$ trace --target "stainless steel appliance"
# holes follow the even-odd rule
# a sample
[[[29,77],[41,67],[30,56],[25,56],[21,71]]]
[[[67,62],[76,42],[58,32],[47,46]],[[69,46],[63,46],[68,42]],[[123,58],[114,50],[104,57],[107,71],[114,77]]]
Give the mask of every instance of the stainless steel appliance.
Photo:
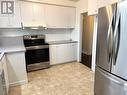
[[[43,35],[25,35],[24,38],[24,44],[26,48],[26,52],[25,55],[27,67],[27,71],[31,71],[36,70],[47,68],[49,67],[49,44],[47,43],[45,43],[45,36]]]
[[[104,7],[99,9],[98,16],[98,26],[97,51],[96,65],[95,76],[95,80],[94,95],[127,95],[127,0],[122,1],[115,4]]]
[[[4,71],[2,70],[0,70],[0,95],[7,95],[6,83],[5,82]]]

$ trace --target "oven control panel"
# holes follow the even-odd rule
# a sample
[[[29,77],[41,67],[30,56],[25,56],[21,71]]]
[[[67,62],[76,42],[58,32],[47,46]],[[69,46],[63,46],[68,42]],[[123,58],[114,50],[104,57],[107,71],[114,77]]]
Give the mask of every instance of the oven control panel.
[[[33,40],[31,39],[45,39],[45,35],[24,35],[23,37],[25,40],[29,39]]]

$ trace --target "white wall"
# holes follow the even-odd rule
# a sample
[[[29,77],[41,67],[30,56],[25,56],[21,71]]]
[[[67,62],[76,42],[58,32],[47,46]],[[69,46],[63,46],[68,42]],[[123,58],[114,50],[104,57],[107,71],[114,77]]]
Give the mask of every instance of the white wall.
[[[78,48],[78,61],[82,60],[81,59],[81,38],[82,40],[81,33],[82,29],[81,24],[82,24],[81,19],[82,19],[81,14],[87,12],[88,8],[88,1],[86,0],[81,0],[77,2],[76,5],[77,9],[76,7],[76,26],[75,31],[74,29],[71,35],[72,39],[78,41],[79,42],[78,45],[79,43]]]
[[[82,27],[83,29],[82,25],[83,21],[82,23],[83,19],[83,17],[82,13],[88,12],[88,0],[81,0],[77,2],[76,7],[77,7],[76,14],[76,29],[73,31],[71,37],[72,35],[72,39],[77,40],[79,42],[78,49],[78,61],[80,62],[81,61],[81,57],[82,43]],[[93,37],[93,45],[95,47],[92,47],[92,69],[94,72],[95,67],[95,63],[96,53],[96,41],[95,42],[94,40],[96,40],[96,30],[93,32],[94,39]],[[96,27],[96,22],[95,25]]]

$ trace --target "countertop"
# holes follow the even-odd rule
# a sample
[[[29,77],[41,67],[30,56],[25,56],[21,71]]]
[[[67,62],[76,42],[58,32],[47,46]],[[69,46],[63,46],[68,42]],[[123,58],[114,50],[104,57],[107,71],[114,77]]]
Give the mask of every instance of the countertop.
[[[56,44],[60,44],[73,43],[77,43],[77,41],[69,40],[66,40],[62,41],[52,41],[46,42],[51,45]]]
[[[8,53],[19,52],[24,51],[25,53],[26,50],[24,46],[10,46],[6,47],[1,47],[0,50],[1,52]]]
[[[24,46],[11,46],[7,47],[0,47],[0,61],[1,59],[5,53],[9,53],[20,52],[25,52],[26,50]]]
[[[0,52],[9,53],[17,52],[26,51],[25,46],[24,48],[23,37],[21,36],[19,37],[0,37]]]

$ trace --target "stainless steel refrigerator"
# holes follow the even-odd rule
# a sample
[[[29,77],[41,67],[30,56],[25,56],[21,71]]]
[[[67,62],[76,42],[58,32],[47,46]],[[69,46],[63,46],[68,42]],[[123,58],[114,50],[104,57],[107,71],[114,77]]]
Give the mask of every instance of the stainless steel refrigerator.
[[[97,51],[95,76],[95,82],[94,91],[94,95],[127,95],[127,0],[124,0],[120,2],[115,4],[104,7],[99,9],[98,16],[98,29],[97,34]]]

